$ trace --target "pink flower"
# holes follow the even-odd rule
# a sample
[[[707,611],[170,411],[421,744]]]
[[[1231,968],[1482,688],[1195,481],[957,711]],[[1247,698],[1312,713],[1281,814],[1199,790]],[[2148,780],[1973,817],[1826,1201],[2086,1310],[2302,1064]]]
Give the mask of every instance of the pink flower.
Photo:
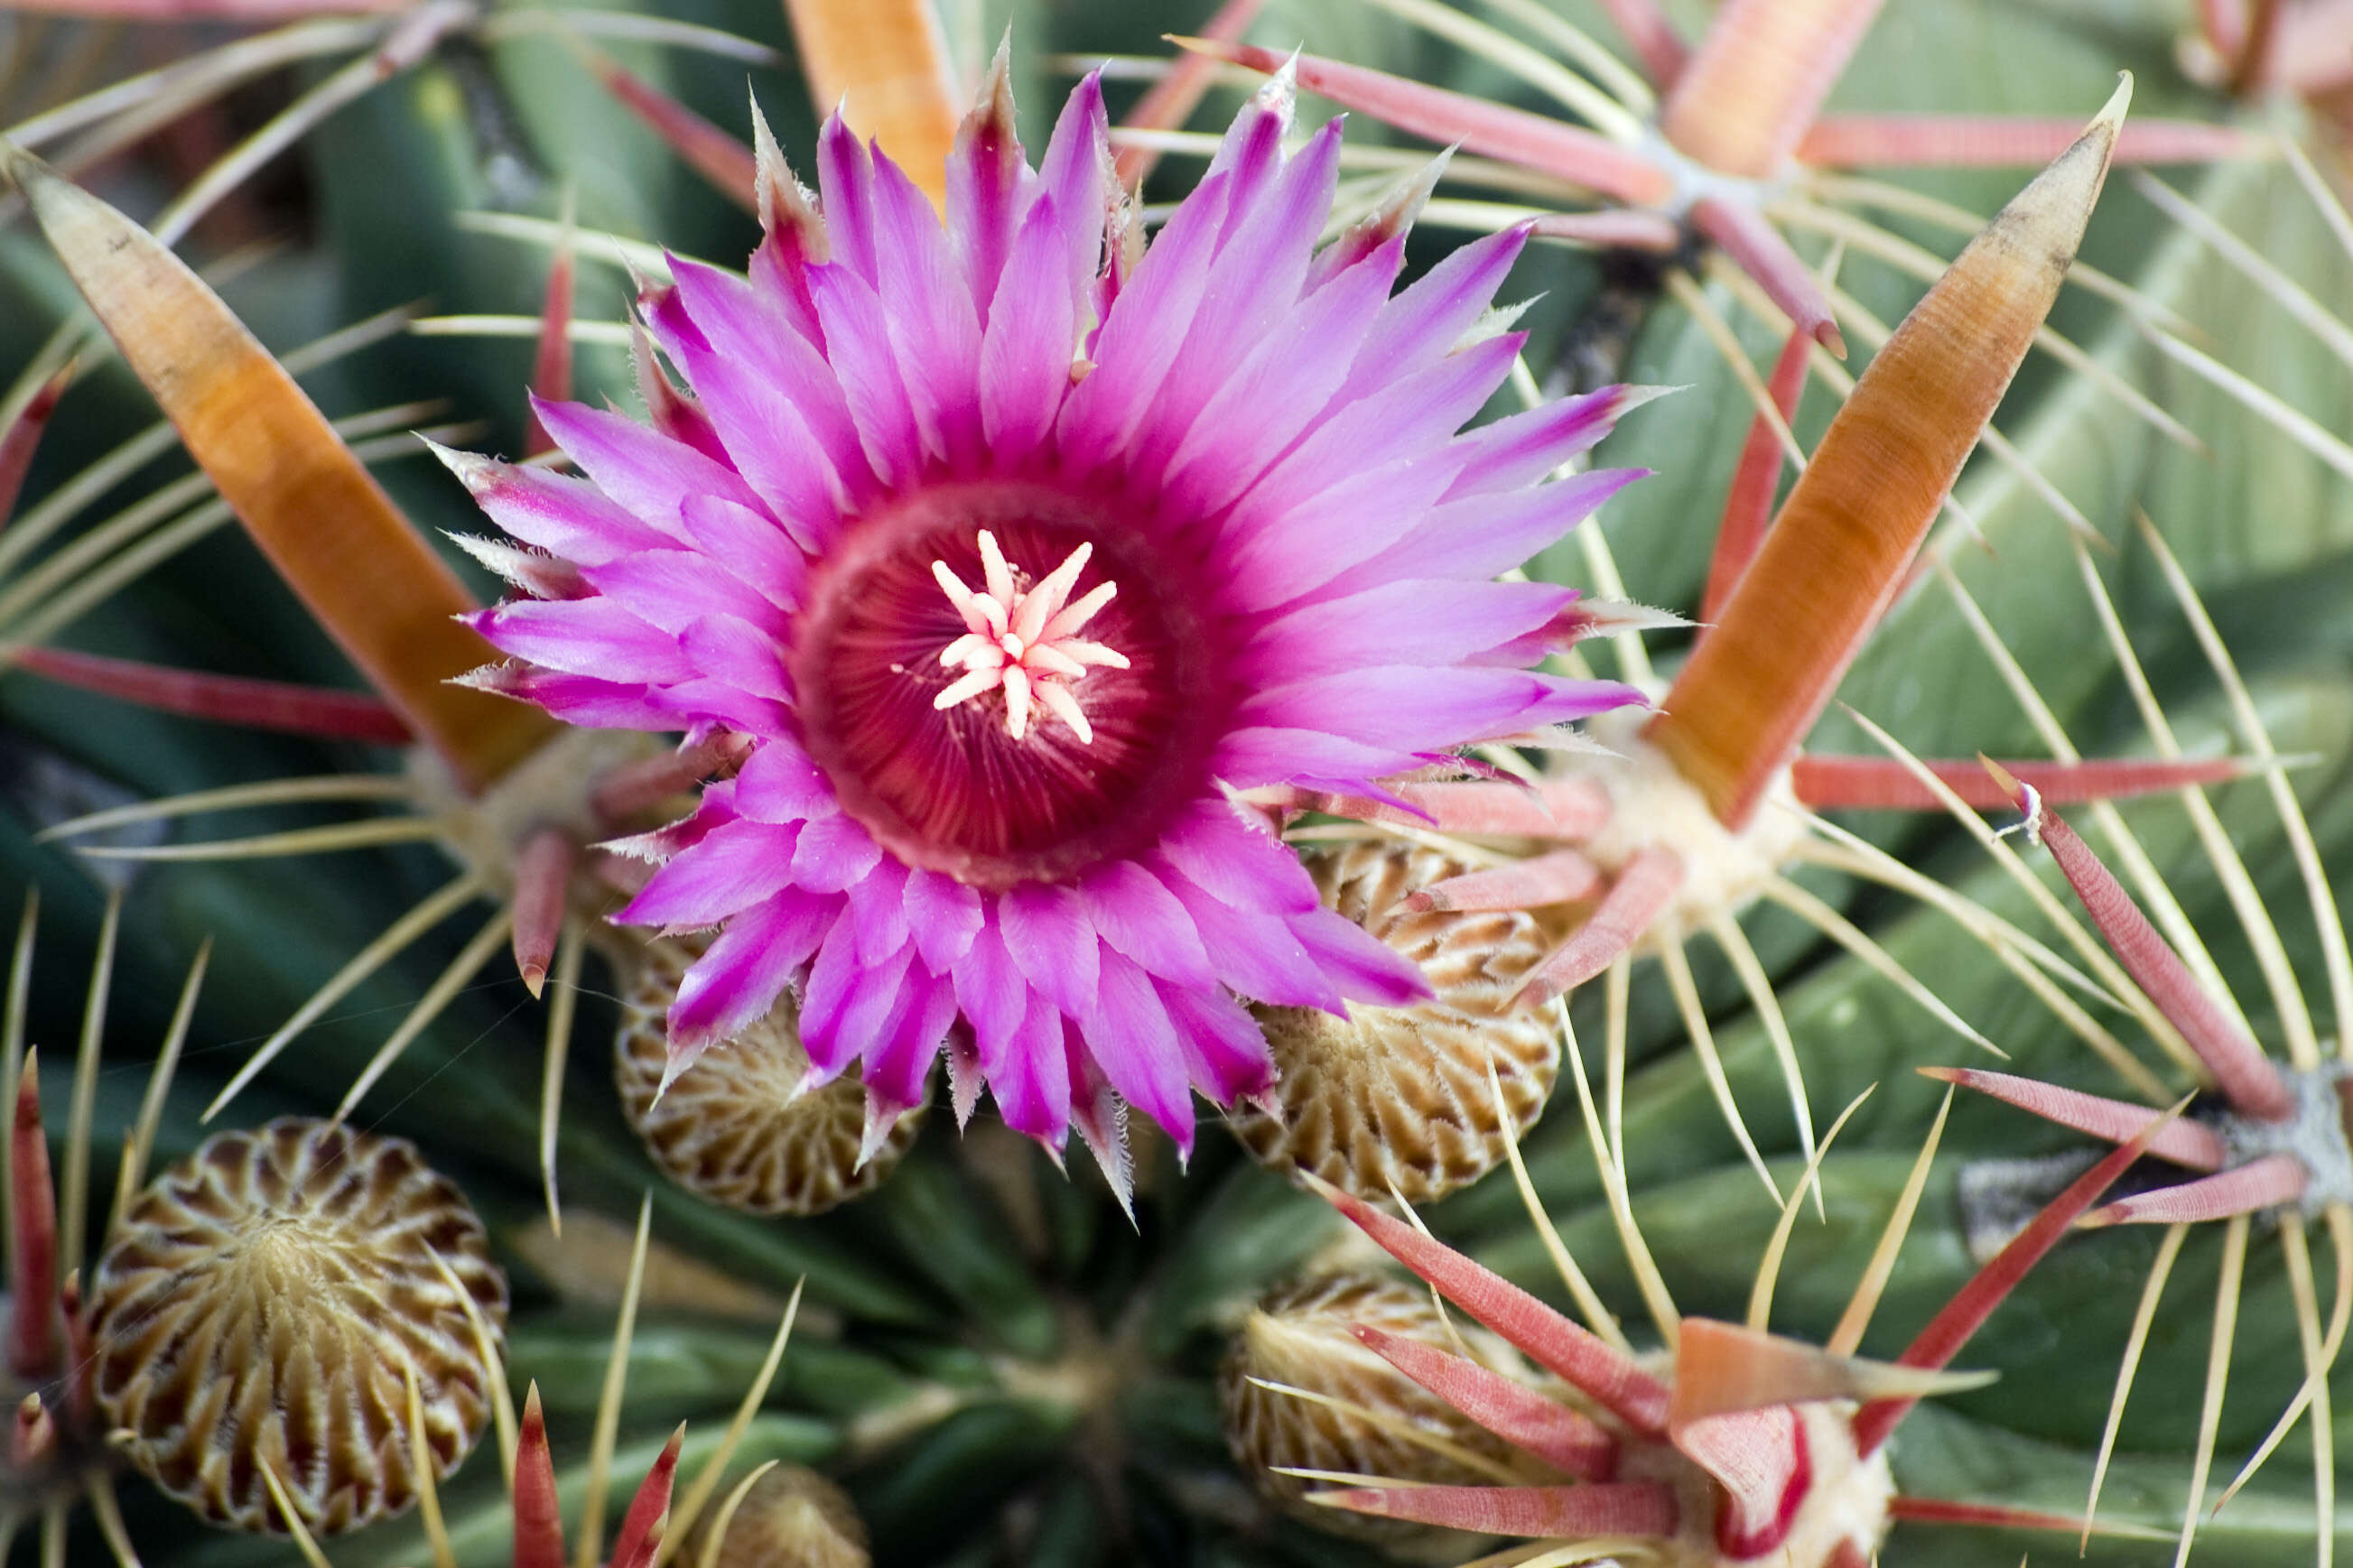
[[[1235,792],[1284,784],[1363,794],[1468,743],[1523,734],[1637,700],[1628,688],[1527,671],[1570,590],[1493,579],[1558,539],[1634,473],[1544,477],[1605,435],[1626,399],[1614,389],[1456,434],[1505,378],[1521,339],[1477,329],[1525,237],[1509,233],[1461,248],[1393,299],[1408,213],[1401,204],[1318,251],[1335,187],[1336,123],[1286,156],[1287,79],[1247,106],[1198,186],[1135,259],[1095,81],[1071,94],[1037,171],[1024,162],[1000,79],[958,139],[945,228],[902,171],[830,121],[818,146],[819,209],[763,144],[766,238],[745,278],[685,262],[643,302],[651,333],[697,395],[648,378],[653,426],[569,404],[537,410],[586,479],[455,458],[488,514],[527,545],[514,597],[474,622],[513,663],[479,678],[577,723],[748,736],[749,759],[655,847],[667,861],[618,919],[663,928],[721,928],[670,1015],[674,1070],[799,988],[801,1033],[819,1079],[861,1063],[880,1128],[916,1100],[944,1041],[963,1112],[986,1082],[1009,1125],[1058,1146],[1072,1119],[1101,1152],[1113,1144],[1123,1100],[1190,1145],[1196,1088],[1221,1105],[1267,1089],[1273,1069],[1243,999],[1337,1009],[1346,998],[1397,1005],[1424,994],[1414,969],[1318,901],[1302,866]]]

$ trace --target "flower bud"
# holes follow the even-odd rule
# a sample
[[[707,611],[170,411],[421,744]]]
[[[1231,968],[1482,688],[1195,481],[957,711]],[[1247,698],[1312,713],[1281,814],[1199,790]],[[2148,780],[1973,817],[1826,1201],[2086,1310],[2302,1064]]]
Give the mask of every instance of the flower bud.
[[[727,1518],[715,1556],[708,1557],[711,1532],[722,1523],[717,1511],[710,1514],[681,1560],[715,1568],[871,1568],[867,1531],[847,1495],[828,1479],[806,1468],[778,1465],[753,1482]]]
[[[1263,1298],[1243,1321],[1221,1369],[1219,1385],[1226,1437],[1237,1462],[1261,1491],[1291,1514],[1333,1533],[1398,1543],[1433,1532],[1320,1508],[1301,1500],[1335,1484],[1276,1473],[1286,1468],[1374,1477],[1433,1485],[1493,1484],[1512,1472],[1514,1449],[1408,1378],[1357,1339],[1351,1329],[1361,1324],[1451,1349],[1457,1343],[1425,1289],[1374,1274],[1349,1272],[1286,1286]],[[1305,1399],[1283,1387],[1324,1397]]]
[[[663,1093],[659,1089],[668,1061],[667,1016],[687,967],[708,944],[708,937],[691,936],[644,943],[643,961],[626,975],[614,1067],[625,1115],[657,1164],[676,1183],[707,1199],[754,1214],[814,1215],[874,1188],[913,1144],[923,1116],[921,1108],[901,1116],[861,1165],[860,1157],[868,1111],[868,1090],[852,1076],[804,1090],[810,1065],[797,1032],[797,1003],[788,992],[762,1018],[733,1040],[709,1047]]]
[[[1415,891],[1471,868],[1436,851],[1411,846],[1366,843],[1308,861],[1324,902],[1421,967],[1434,996],[1398,1009],[1350,1003],[1345,1017],[1301,1007],[1255,1007],[1278,1069],[1278,1113],[1247,1106],[1232,1115],[1235,1133],[1260,1162],[1281,1170],[1304,1170],[1360,1196],[1430,1202],[1477,1179],[1506,1159],[1506,1127],[1522,1133],[1539,1117],[1558,1075],[1559,1033],[1550,1007],[1522,1008],[1514,1001],[1519,985],[1549,949],[1537,920],[1521,911],[1415,910],[1405,904]]]
[[[502,1332],[508,1300],[506,1281],[490,1259],[484,1226],[453,1184],[427,1167],[410,1142],[353,1131],[334,1123],[287,1118],[259,1130],[218,1134],[155,1180],[134,1200],[96,1268],[90,1301],[96,1399],[132,1465],[206,1519],[253,1531],[287,1529],[262,1472],[266,1465],[313,1534],[355,1530],[406,1508],[417,1492],[405,1373],[413,1369],[431,1463],[446,1475],[480,1436],[491,1409],[492,1361],[474,1325]]]

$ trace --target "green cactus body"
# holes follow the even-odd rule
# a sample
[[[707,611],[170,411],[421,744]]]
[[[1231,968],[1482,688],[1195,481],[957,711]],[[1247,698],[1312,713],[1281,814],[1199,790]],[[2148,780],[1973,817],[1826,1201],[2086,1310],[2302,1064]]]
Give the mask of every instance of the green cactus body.
[[[517,1395],[534,1384],[574,1552],[611,1552],[638,1484],[687,1422],[682,1495],[723,1446],[691,1540],[661,1560],[691,1563],[756,1465],[776,1479],[744,1491],[746,1530],[798,1468],[839,1530],[812,1562],[1369,1564],[1397,1546],[1320,1530],[1296,1480],[1273,1498],[1237,1459],[1218,1389],[1253,1312],[1299,1279],[1406,1277],[1246,1147],[1335,1140],[1304,1121],[1205,1129],[1190,1160],[1139,1129],[1130,1194],[1016,1137],[943,1073],[930,1106],[878,1141],[848,1102],[786,1174],[701,1125],[655,1127],[659,1035],[615,1005],[649,947],[602,920],[625,898],[596,846],[673,819],[700,774],[599,817],[597,786],[665,747],[627,731],[570,732],[513,794],[415,786],[434,770],[379,742],[266,731],[145,710],[27,670],[0,678],[0,861],[46,905],[24,984],[11,994],[10,1060],[42,1047],[37,1080],[60,1186],[78,1163],[84,1224],[69,1256],[94,1261],[125,1154],[162,1171],[207,1137],[331,1113],[421,997],[438,1007],[351,1109],[352,1137],[404,1140],[462,1190],[512,1285],[499,1358]],[[2113,183],[2050,325],[2081,354],[2031,354],[1994,421],[2017,459],[1987,450],[1807,739],[1808,754],[1883,756],[1863,720],[1922,757],[2147,757],[2158,751],[2086,578],[2100,584],[2182,751],[2245,761],[2249,749],[2132,516],[2147,511],[2210,611],[2290,773],[2322,866],[2353,866],[2353,704],[2341,603],[2353,580],[2353,423],[2342,345],[2314,323],[2353,316],[2339,237],[2291,163],[2268,155],[2159,171],[2179,200],[2276,268],[2310,310],[2251,276],[2191,224]],[[1595,1310],[1664,1365],[1659,1304],[1738,1323],[1831,1113],[1873,1087],[1787,1225],[1770,1329],[1794,1344],[1830,1345],[1940,1111],[1914,1068],[1960,1062],[2113,1097],[2137,1081],[2088,1047],[2054,992],[2168,1092],[2191,1084],[2042,909],[1948,816],[1829,811],[1826,830],[1783,813],[1758,864],[1799,893],[1741,918],[1746,953],[1650,941],[1559,1006],[1567,1032],[1514,1038],[1480,1161],[1433,1180],[1421,1217],[1453,1249],[1583,1322]],[[461,26],[303,137],[239,220],[289,241],[218,291],[307,388],[438,550],[445,533],[480,531],[406,432],[522,454],[533,319],[566,229],[576,268],[572,396],[638,409],[629,268],[658,277],[661,247],[733,264],[759,242],[749,190],[724,195],[691,173],[533,13],[494,7]],[[0,535],[0,661],[27,644],[343,690],[355,679],[212,496],[101,337],[81,357]],[[1528,574],[1697,615],[1725,497],[1788,328],[1688,231],[1661,251],[1533,243],[1501,294],[1517,316],[1535,396],[1620,382],[1672,386],[1597,458],[1656,469]],[[2113,1227],[2064,1239],[2016,1288],[1957,1362],[2000,1380],[1937,1394],[1912,1415],[1870,1474],[1896,1496],[2008,1512],[2009,1524],[1922,1518],[1872,1494],[1883,1562],[2003,1567],[2073,1550],[2137,1295],[2164,1242]],[[2242,1250],[2204,1226],[2171,1252],[2087,1561],[2171,1562],[2202,1426],[2215,1451],[2210,1502],[2306,1383],[2296,1267],[2259,1226]],[[1840,116],[1930,110],[2058,116],[2076,122],[2133,71],[2136,116],[2250,124],[2260,118],[2175,62],[2179,7],[1887,0],[1828,109]],[[1286,0],[1243,36],[1559,119],[1529,56],[1610,91],[1564,27],[1636,54],[1610,19],[1649,8],[1599,0],[1451,8]],[[2087,1158],[2075,1136],[1966,1096],[1956,1100],[1867,1334],[1845,1352],[1891,1359]],[[192,1526],[181,1505],[105,1459],[59,1363],[17,1371],[75,1440],[10,1467],[0,1501],[17,1561],[105,1562],[119,1529],[151,1568],[242,1568],[295,1561],[284,1538]],[[1834,243],[1847,340],[1904,317],[1926,286],[1900,245],[1943,262],[2025,171],[1862,171],[1774,187],[1771,210],[1818,274]],[[1012,26],[1022,130],[1039,146],[1077,70],[1113,56],[1114,121],[1139,93],[1136,65],[1200,30],[1208,5],[940,3],[944,37],[968,87]],[[810,103],[778,9],[732,1],[692,9],[750,55],[606,31],[593,43],[651,87],[744,143],[745,76],[796,168],[812,168],[825,103]],[[1602,881],[1539,913],[1486,912],[1515,944],[1509,982],[1588,913],[1669,812],[1620,794],[1620,842],[1443,834],[1357,816],[1295,816],[1296,845],[1369,857],[1391,843],[1461,875],[1565,847],[1588,853]],[[334,1567],[520,1562],[500,1455],[481,1451],[439,1480],[437,1528],[418,1510],[322,1542]],[[2300,1564],[2353,1539],[2353,1502],[2316,1515],[2309,1415],[2196,1541],[2203,1561]],[[2116,808],[2215,973],[2246,998],[2269,996],[2195,822],[2170,798]],[[63,360],[50,336],[79,307],[50,251],[21,218],[0,227],[0,435]],[[1424,275],[1463,239],[1574,201],[1558,180],[1466,148],[1415,226],[1408,276]],[[2261,779],[2208,790],[2325,1021],[2325,948]],[[546,1000],[517,984],[479,894],[508,892],[522,847],[560,828],[571,856]],[[60,47],[100,25],[0,13],[0,132],[116,71]],[[1430,149],[1357,113],[1334,226],[1374,226]],[[146,866],[78,852],[364,824],[380,837],[340,852]],[[236,814],[43,837],[66,821],[144,800],[297,777],[335,782]],[[415,940],[292,1038],[208,1121],[237,1070],[332,976],[406,914],[439,897]],[[396,22],[275,70],[186,133],[210,147],[347,64]],[[1684,628],[1601,626],[1568,657],[1661,688],[1691,646]],[[187,175],[150,147],[84,177],[143,222]],[[174,1072],[143,1121],[144,1075],[190,957],[214,943]],[[1167,134],[1144,193],[1147,226],[1202,179],[1208,138]],[[104,935],[115,959],[102,1047],[78,1071],[86,955]],[[2228,1399],[2204,1398],[2217,1284],[2237,1270]],[[1792,912],[1805,900],[1850,922],[1937,1006]],[[1810,452],[1839,403],[1818,373],[1786,424]],[[331,342],[306,362],[297,346],[403,306],[443,320]],[[1611,758],[1514,752],[1515,767],[1625,781]],[[1448,1080],[1450,1130],[1490,1112],[1484,1068]],[[1755,878],[1677,927],[1713,932],[1748,904]],[[1471,16],[1518,40],[1521,54],[1421,24]],[[1964,900],[1978,933],[1900,884],[1914,876]],[[199,267],[226,264],[227,217],[183,248]],[[2340,193],[2342,152],[2283,108]],[[230,32],[152,32],[173,58]],[[1220,126],[1237,100],[1221,80],[1191,125]],[[1413,1543],[1468,1562],[1482,1548],[1443,1531]],[[797,1290],[798,1315],[772,1384],[762,1371]],[[2321,1319],[2342,1258],[2315,1245]],[[1549,1398],[1559,1384],[1494,1354],[1488,1362]],[[1662,6],[1687,41],[1715,7]],[[143,439],[90,495],[76,477]],[[617,1310],[625,1402],[606,1400]],[[1377,1404],[1353,1361],[1345,1388],[1297,1385]],[[1385,1174],[1460,1163],[1405,1150]],[[1581,1273],[1565,1279],[1528,1202]],[[2259,1037],[2277,1038],[2269,1002],[2249,1003]]]

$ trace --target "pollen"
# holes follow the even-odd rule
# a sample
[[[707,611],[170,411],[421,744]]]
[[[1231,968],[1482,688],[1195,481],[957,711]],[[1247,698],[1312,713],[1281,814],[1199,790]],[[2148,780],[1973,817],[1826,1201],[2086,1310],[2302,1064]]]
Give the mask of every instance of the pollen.
[[[1060,720],[1083,743],[1092,743],[1093,731],[1071,687],[1095,667],[1127,668],[1130,660],[1113,648],[1077,635],[1116,594],[1116,584],[1105,580],[1074,601],[1071,594],[1093,551],[1091,544],[1081,542],[1052,573],[1026,589],[990,532],[983,529],[976,539],[985,574],[978,592],[965,584],[943,560],[933,561],[932,574],[965,622],[966,632],[941,649],[939,664],[965,672],[937,694],[933,706],[941,711],[1002,689],[1008,735],[1018,742],[1029,732],[1035,709]]]

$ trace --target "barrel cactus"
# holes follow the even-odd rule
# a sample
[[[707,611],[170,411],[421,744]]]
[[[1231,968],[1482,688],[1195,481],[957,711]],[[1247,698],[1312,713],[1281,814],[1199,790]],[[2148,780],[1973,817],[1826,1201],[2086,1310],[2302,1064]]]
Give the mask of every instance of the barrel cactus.
[[[1799,1563],[2322,1562],[2353,1534],[2331,1428],[2353,1259],[2343,1088],[2353,980],[2334,890],[2352,856],[2353,679],[2337,630],[2353,519],[2353,312],[2337,1],[1161,0],[1109,8],[930,0],[605,7],[53,5],[0,16],[0,841],[28,910],[7,991],[9,1366],[19,1406],[0,1520],[20,1561],[167,1564]]]

